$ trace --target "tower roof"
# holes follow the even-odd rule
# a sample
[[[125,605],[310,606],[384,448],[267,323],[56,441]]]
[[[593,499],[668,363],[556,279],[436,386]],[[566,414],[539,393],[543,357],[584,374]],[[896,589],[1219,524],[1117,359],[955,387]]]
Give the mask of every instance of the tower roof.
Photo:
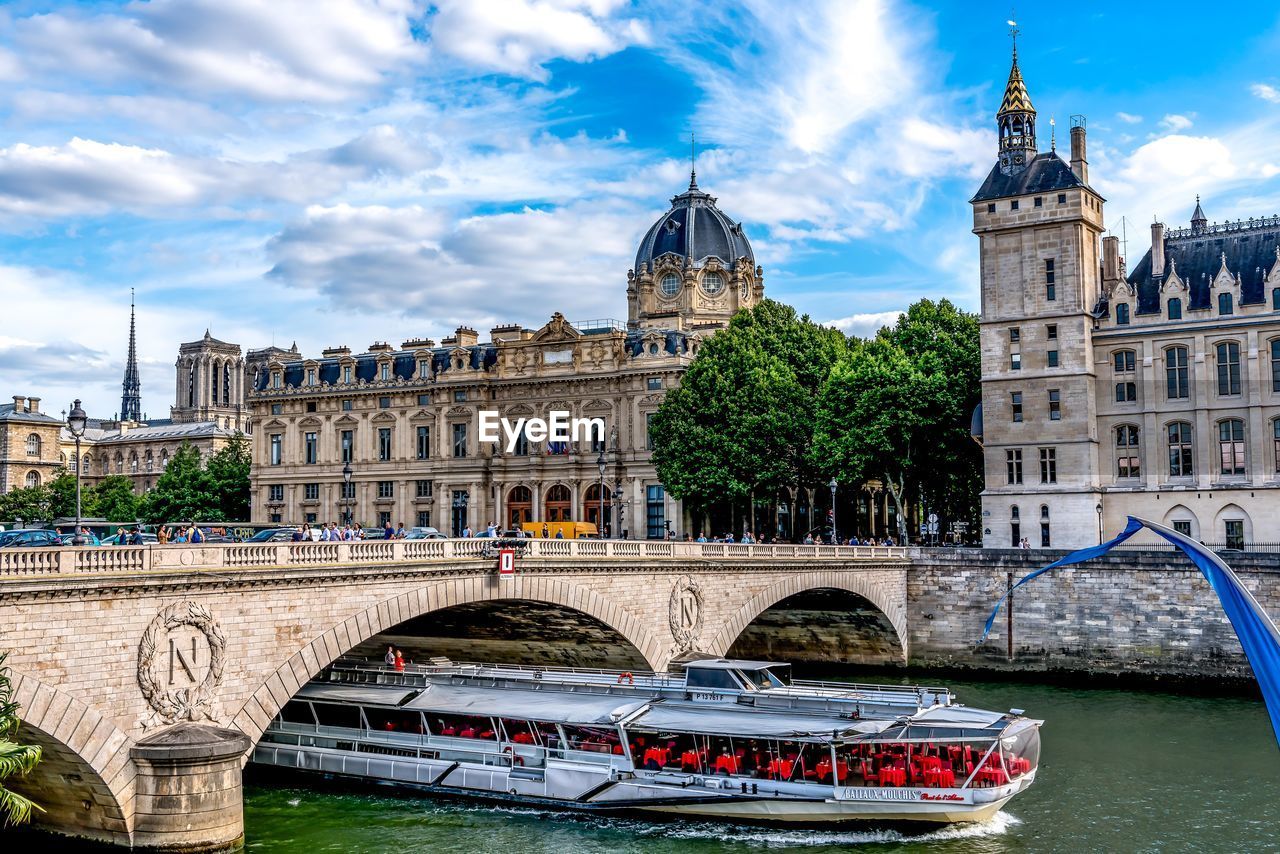
[[[1007,113],[1019,112],[1036,113],[1030,99],[1018,64],[1017,55],[1015,51],[1009,76],[1004,95],[997,117],[1001,116]]]
[[[1191,218],[1191,222],[1194,227],[1202,229],[1208,222],[1207,218],[1203,211],[1200,201],[1199,195],[1197,195],[1195,208]]]
[[[733,221],[716,206],[716,199],[696,186],[696,175],[692,174],[688,190],[672,198],[670,210],[651,226],[640,243],[634,269],[639,270],[644,263],[653,266],[654,260],[669,252],[688,259],[694,265],[700,265],[708,258],[714,256],[723,264],[730,267],[743,257],[754,266],[754,256],[741,224]]]

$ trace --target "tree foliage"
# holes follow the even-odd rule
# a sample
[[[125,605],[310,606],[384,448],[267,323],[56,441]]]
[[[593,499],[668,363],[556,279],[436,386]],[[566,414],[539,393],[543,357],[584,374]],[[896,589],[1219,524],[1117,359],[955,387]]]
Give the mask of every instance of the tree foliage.
[[[82,496],[82,515],[102,518],[109,522],[133,522],[138,519],[141,499],[134,491],[132,479],[125,475],[107,475]],[[85,511],[86,506],[92,509],[92,513]],[[87,494],[88,502],[84,500]]]
[[[727,327],[706,340],[678,386],[668,393],[651,424],[653,456],[660,478],[672,495],[701,508],[721,501],[740,502],[755,494],[768,494],[784,487],[817,483],[810,449],[816,394],[828,372],[847,346],[843,335],[837,330],[821,327],[782,304],[769,300],[736,314]]]
[[[35,487],[18,487],[0,496],[0,521],[10,526],[20,519],[25,524],[41,521],[46,522],[53,518],[53,495],[48,486],[43,485]]]
[[[199,450],[185,441],[171,458],[155,486],[143,498],[143,515],[149,522],[160,523],[182,521],[217,521],[219,501],[202,461]]]
[[[17,740],[20,721],[19,714],[20,708],[13,698],[13,689],[8,668],[4,664],[8,653],[0,654],[0,814],[5,825],[19,824],[28,821],[33,810],[44,810],[27,798],[5,787],[4,781],[14,776],[25,776],[33,770],[41,759],[41,748],[36,745],[24,745]]]
[[[223,521],[249,520],[249,509],[251,456],[248,439],[242,435],[238,435],[226,445],[211,456],[206,465],[206,473],[218,503],[216,518]]]

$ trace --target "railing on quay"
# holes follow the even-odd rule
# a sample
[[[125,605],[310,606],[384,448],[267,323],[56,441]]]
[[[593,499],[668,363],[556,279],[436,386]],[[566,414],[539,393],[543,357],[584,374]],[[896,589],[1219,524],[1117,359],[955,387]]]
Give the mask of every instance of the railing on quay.
[[[243,570],[316,566],[366,566],[485,558],[486,547],[494,542],[485,538],[454,539],[289,543],[177,544],[133,546],[92,546],[30,549],[0,549],[0,579],[83,574],[122,574],[167,571]],[[907,547],[702,543],[664,541],[533,539],[522,541],[524,559],[550,559],[576,561],[623,559],[753,559],[796,558],[821,562],[905,560],[909,553]]]

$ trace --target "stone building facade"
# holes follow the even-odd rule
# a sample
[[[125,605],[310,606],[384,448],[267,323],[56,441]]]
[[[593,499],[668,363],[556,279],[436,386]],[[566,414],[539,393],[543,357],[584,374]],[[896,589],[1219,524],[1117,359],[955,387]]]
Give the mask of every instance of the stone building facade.
[[[40,411],[41,398],[14,395],[10,404],[0,405],[0,494],[16,488],[44,486],[53,477],[62,463],[59,435],[62,423],[59,419]]]
[[[1209,543],[1236,546],[1275,538],[1280,526],[1280,217],[1210,225],[1197,199],[1190,227],[1171,230],[1158,221],[1152,228],[1152,247],[1129,274],[1116,236],[1103,237],[1105,201],[1089,183],[1084,118],[1072,116],[1070,161],[1036,148],[1035,116],[1015,55],[998,119],[1000,159],[972,201],[981,259],[982,441],[984,446],[983,541],[987,547],[1010,547],[1027,538],[1033,547],[1080,547],[1120,530],[1129,514],[1170,525]]]
[[[571,322],[557,312],[538,330],[509,325],[492,328],[486,341],[465,326],[441,341],[411,339],[398,346],[378,342],[359,354],[345,347],[328,348],[317,358],[271,358],[248,397],[254,426],[252,500],[255,520],[288,523],[341,521],[347,517],[366,525],[432,526],[452,535],[493,523],[505,528],[532,521],[591,521],[610,534],[644,539],[686,530],[682,507],[666,494],[650,459],[648,421],[694,356],[704,335],[724,325],[734,312],[763,299],[763,276],[740,225],[726,217],[691,177],[690,186],[646,233],[627,279],[628,321]],[[604,437],[582,433],[576,441],[559,443],[522,436],[512,449],[478,440],[480,410],[491,410],[514,425],[521,418],[548,418],[554,410],[604,421]],[[344,465],[353,471],[349,487],[343,479]]]

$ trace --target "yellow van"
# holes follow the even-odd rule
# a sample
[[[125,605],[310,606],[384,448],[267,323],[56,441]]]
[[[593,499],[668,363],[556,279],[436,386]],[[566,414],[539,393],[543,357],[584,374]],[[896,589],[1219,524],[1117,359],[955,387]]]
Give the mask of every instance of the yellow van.
[[[595,539],[599,536],[595,524],[582,522],[524,522],[522,528],[528,536],[534,538],[556,538],[558,533],[565,539]]]

